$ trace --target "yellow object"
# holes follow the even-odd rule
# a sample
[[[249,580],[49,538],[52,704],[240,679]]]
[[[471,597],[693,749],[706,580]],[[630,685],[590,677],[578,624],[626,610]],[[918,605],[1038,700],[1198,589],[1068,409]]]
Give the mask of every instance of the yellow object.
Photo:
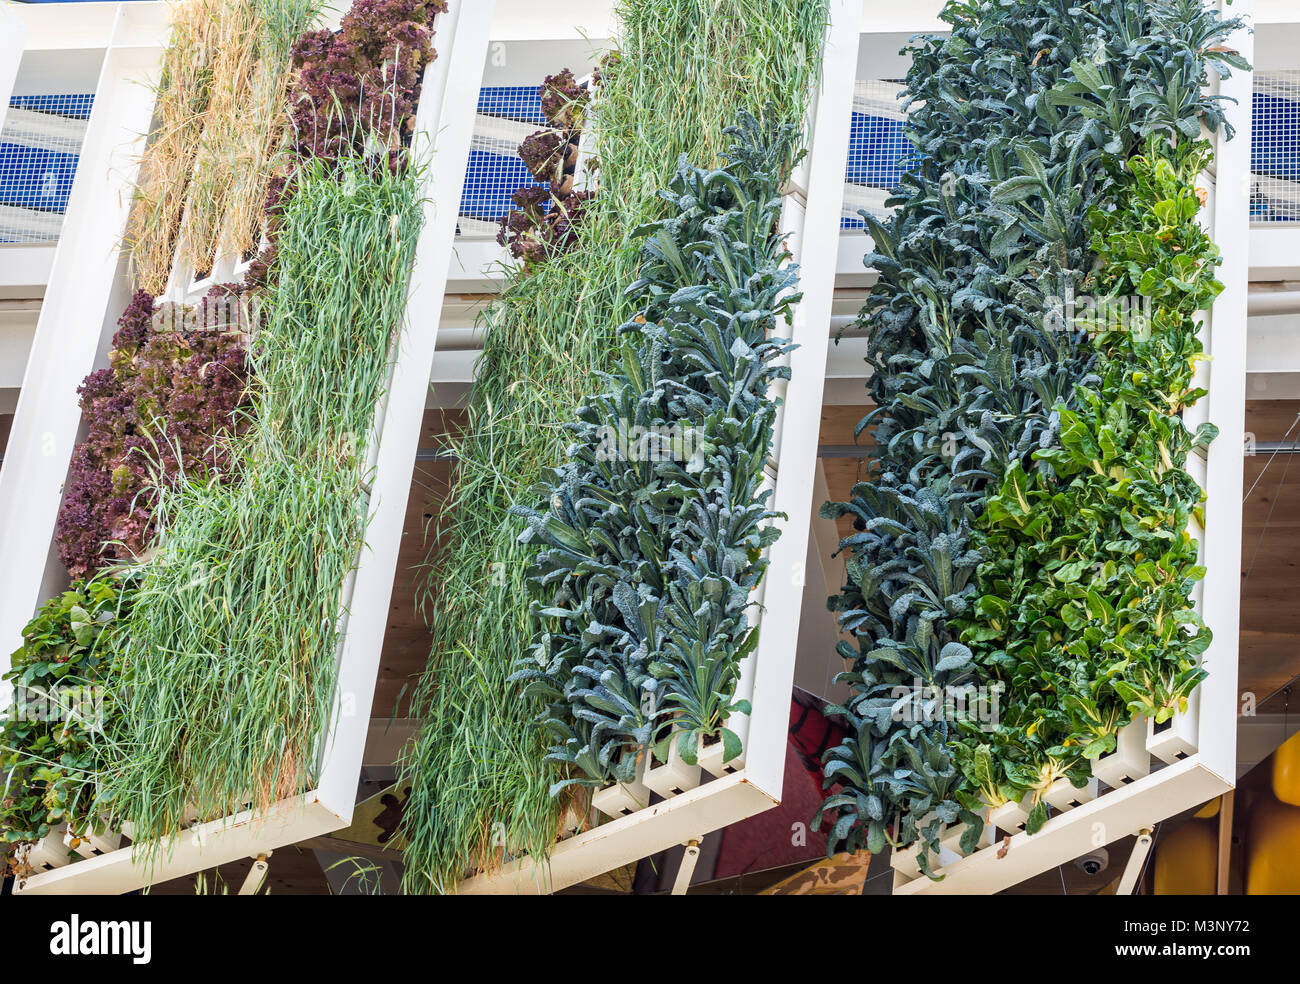
[[[1219,813],[1221,802],[1221,797],[1215,797],[1194,814],[1194,819],[1208,819],[1217,816]]]
[[[1217,849],[1216,824],[1191,820],[1160,840],[1157,847],[1154,872],[1154,895],[1212,895],[1216,893]]]
[[[1273,757],[1272,784],[1274,794],[1281,802],[1300,807],[1300,733],[1296,733],[1278,748]]]
[[[1249,815],[1249,838],[1247,847],[1245,891],[1247,895],[1300,895],[1300,808],[1270,799],[1261,799],[1252,806]]]

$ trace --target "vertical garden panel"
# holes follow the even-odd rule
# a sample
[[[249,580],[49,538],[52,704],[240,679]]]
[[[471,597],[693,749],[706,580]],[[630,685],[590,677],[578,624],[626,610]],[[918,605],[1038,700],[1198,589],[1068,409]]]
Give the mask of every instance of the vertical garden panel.
[[[312,838],[347,826],[351,821],[400,540],[455,229],[455,200],[468,155],[475,99],[487,51],[493,3],[456,2],[433,24],[439,57],[425,68],[413,145],[416,156],[426,165],[425,220],[417,245],[401,329],[393,342],[393,364],[384,396],[376,407],[369,449],[371,519],[358,562],[341,595],[342,634],[332,714],[321,742],[321,764],[316,788],[277,802],[266,813],[251,810],[196,825],[142,864],[138,849],[124,848],[33,875],[17,887],[18,894],[118,894]],[[99,343],[98,335],[88,341],[88,362]],[[70,379],[64,388],[73,394],[78,380]],[[43,558],[50,530],[47,524],[41,549]],[[51,506],[58,506],[57,490],[50,491]],[[148,129],[148,113],[136,132]]]
[[[940,851],[936,881],[917,870],[915,848],[894,852],[895,894],[993,894],[1105,844],[1113,843],[1232,789],[1235,781],[1242,463],[1245,397],[1246,304],[1248,269],[1251,72],[1235,70],[1228,80],[1211,73],[1211,90],[1235,100],[1224,107],[1236,137],[1206,133],[1213,145],[1214,163],[1196,184],[1208,193],[1199,219],[1224,257],[1218,276],[1226,288],[1202,318],[1201,339],[1209,359],[1200,365],[1193,384],[1209,391],[1183,415],[1189,430],[1210,419],[1222,432],[1207,451],[1193,449],[1186,468],[1206,492],[1205,528],[1193,522],[1189,531],[1199,542],[1199,563],[1208,568],[1204,580],[1191,595],[1197,610],[1215,634],[1201,661],[1208,673],[1184,711],[1158,732],[1141,719],[1121,731],[1115,759],[1092,768],[1112,789],[1075,789],[1062,779],[1060,792],[1047,794],[1052,814],[1035,834],[1022,830],[1027,808],[1011,802],[997,809],[1005,818],[994,838],[986,836],[973,852]],[[1253,45],[1248,29],[1236,30],[1227,45],[1250,61]],[[1226,18],[1252,13],[1250,3],[1209,3]]]
[[[792,377],[783,395],[786,402],[779,424],[774,507],[788,516],[777,523],[783,533],[771,550],[764,594],[763,630],[752,668],[752,689],[750,696],[752,707],[742,768],[558,843],[548,860],[526,857],[510,861],[497,872],[475,876],[458,886],[461,893],[536,893],[557,890],[749,817],[779,804],[785,763],[789,707],[802,593],[801,585],[812,513],[815,460],[825,366],[851,101],[857,54],[860,0],[831,0],[824,44],[821,81],[808,113],[809,153],[803,167],[794,175],[781,226],[791,233],[790,245],[804,298],[794,312],[793,339],[798,346],[790,355]]]

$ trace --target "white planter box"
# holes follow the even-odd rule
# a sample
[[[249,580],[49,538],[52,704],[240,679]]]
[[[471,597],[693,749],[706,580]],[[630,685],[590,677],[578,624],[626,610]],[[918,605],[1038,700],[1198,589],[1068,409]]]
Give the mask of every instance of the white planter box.
[[[741,771],[744,767],[745,757],[743,747],[740,755],[724,763],[723,758],[724,750],[722,741],[719,739],[707,744],[701,741],[697,753],[699,763],[704,772],[716,778]],[[736,717],[748,717],[744,715],[738,715],[728,720],[726,726],[736,731]]]
[[[64,841],[64,833],[62,829],[56,828],[35,844],[19,850],[19,856],[21,863],[38,873],[52,871],[68,866],[71,860],[69,850]]]
[[[670,739],[666,761],[658,764],[652,762],[645,770],[644,783],[647,788],[665,799],[680,795],[700,785],[702,769],[700,765],[688,765],[682,758],[678,750],[678,732],[674,731]]]
[[[983,848],[994,844],[996,839],[995,828],[989,821],[987,808],[980,813],[984,822],[982,831],[971,852],[962,851],[960,840],[966,829],[966,825],[962,824],[950,825],[941,837],[941,847],[960,857],[964,857],[969,853],[973,853]]]
[[[1015,834],[1023,830],[1028,818],[1032,806],[1024,807],[1018,802],[1009,801],[988,811],[988,825],[1006,834]]]
[[[1117,736],[1116,750],[1093,761],[1091,768],[1093,776],[1113,789],[1117,789],[1150,774],[1150,756],[1147,750],[1147,718],[1139,718],[1120,730]]]
[[[1177,713],[1162,726],[1157,726],[1152,718],[1149,722],[1145,745],[1149,753],[1169,765],[1195,754],[1198,748],[1198,729],[1200,697],[1199,689],[1190,696],[1187,711]]]
[[[942,869],[959,861],[969,854],[961,849],[960,841],[968,826],[962,823],[946,825],[939,838],[939,851],[930,853],[930,868],[932,873],[940,873]],[[919,861],[922,842],[918,842],[900,851],[893,851],[891,855],[891,866],[895,872],[895,884],[902,884],[918,878],[928,878],[921,872]],[[971,853],[976,852],[995,843],[995,828],[989,821],[987,808],[983,813],[985,822],[981,833]],[[932,813],[920,822],[919,827],[926,827],[933,819]]]
[[[647,760],[644,756],[638,762],[634,781],[630,784],[616,784],[596,790],[592,796],[592,807],[606,816],[615,819],[628,815],[649,805],[650,791],[644,782]]]
[[[1083,788],[1076,787],[1067,779],[1060,779],[1053,783],[1044,794],[1043,799],[1058,812],[1064,812],[1078,807],[1095,799],[1098,794],[1098,780],[1094,775]]]
[[[122,833],[107,831],[99,835],[89,830],[75,835],[70,825],[65,831],[63,838],[63,844],[82,858],[90,858],[111,853],[121,847]]]

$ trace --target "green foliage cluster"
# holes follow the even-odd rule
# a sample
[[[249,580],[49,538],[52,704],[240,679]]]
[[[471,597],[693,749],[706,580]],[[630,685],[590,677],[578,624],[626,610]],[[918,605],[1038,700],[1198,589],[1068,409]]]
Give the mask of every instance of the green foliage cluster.
[[[664,196],[674,214],[633,231],[645,239],[640,277],[627,289],[640,312],[624,326],[620,371],[606,375],[607,389],[579,408],[568,459],[535,490],[544,508],[516,508],[529,522],[521,540],[539,544],[535,612],[544,631],[516,677],[544,706],[541,722],[555,741],[547,758],[568,768],[555,788],[632,781],[638,763],[656,744],[660,759],[675,732],[683,760],[694,765],[700,740],[721,739],[726,761],[739,756],[742,742],[722,722],[732,713],[748,713],[748,702],[733,700],[740,662],[758,641],[745,610],[767,566],[766,549],[779,535],[763,484],[777,410],[768,388],[790,372],[777,361],[791,346],[770,334],[798,300],[796,274],[777,226],[782,207],[781,189],[793,165],[794,126],[766,124],[744,113],[722,167],[712,170],[691,166],[684,155]]]
[[[829,795],[817,820],[831,823],[828,850],[905,846],[920,840],[933,849],[943,825],[963,819],[976,836],[978,799],[954,752],[960,723],[944,718],[942,695],[989,679],[962,636],[984,594],[975,575],[992,554],[975,529],[989,496],[1015,469],[1051,487],[1060,459],[1033,453],[1057,448],[1080,389],[1098,386],[1097,355],[1080,326],[1060,317],[1063,299],[1083,294],[1095,261],[1088,215],[1117,201],[1123,165],[1155,133],[1220,127],[1224,115],[1218,97],[1203,94],[1208,62],[1233,63],[1221,42],[1231,28],[1195,0],[1127,0],[1119,3],[1060,0],[949,2],[943,13],[952,35],[915,39],[906,92],[913,110],[906,131],[918,154],[891,202],[899,207],[887,224],[868,220],[876,249],[865,261],[880,274],[861,316],[870,333],[871,394],[877,408],[858,426],[875,436],[874,471],[846,503],[827,504],[823,515],[852,517],[856,532],[846,539],[848,585],[830,604],[855,642],[838,646],[853,667],[842,676],[854,693],[840,711],[852,726],[848,740],[828,755],[825,771]]]
[[[132,578],[107,575],[75,584],[46,603],[23,630],[23,645],[12,655],[11,668],[3,677],[14,687],[14,700],[0,720],[0,844],[0,874],[27,875],[19,848],[40,841],[55,825],[71,823],[75,830],[102,832],[102,819],[94,811],[94,778],[108,754],[104,723],[109,713],[107,685],[120,674],[122,633],[136,594]]]
[[[1202,490],[1184,469],[1189,452],[1212,441],[1218,430],[1206,423],[1190,434],[1179,414],[1206,392],[1191,385],[1195,365],[1202,357],[1196,313],[1209,307],[1223,286],[1214,279],[1219,253],[1198,221],[1197,177],[1211,161],[1209,143],[1156,136],[1115,175],[1115,209],[1094,209],[1088,217],[1098,266],[1090,282],[1102,313],[1089,324],[1099,356],[1096,382],[1076,388],[1071,407],[1056,405],[1060,423],[1058,446],[1034,452],[1033,459],[1051,466],[1052,478],[1013,462],[976,525],[986,562],[976,576],[977,603],[959,628],[986,674],[1007,684],[999,722],[990,733],[973,732],[958,749],[963,771],[992,804],[1032,795],[1031,833],[1047,818],[1042,792],[1063,776],[1082,786],[1089,775],[1089,760],[1114,750],[1117,730],[1141,714],[1161,725],[1180,709],[1206,672],[1198,663],[1211,638],[1188,595],[1202,574],[1189,522],[1201,523]]]

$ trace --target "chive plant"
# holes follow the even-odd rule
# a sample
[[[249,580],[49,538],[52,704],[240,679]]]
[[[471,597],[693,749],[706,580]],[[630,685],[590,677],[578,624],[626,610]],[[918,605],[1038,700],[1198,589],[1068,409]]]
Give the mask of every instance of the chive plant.
[[[218,485],[190,478],[159,494],[161,544],[144,570],[124,657],[123,713],[116,718],[119,759],[103,778],[106,807],[134,824],[135,840],[154,850],[194,819],[228,815],[250,806],[261,809],[311,786],[317,766],[318,743],[333,708],[342,588],[363,544],[367,515],[366,454],[374,413],[386,381],[393,338],[404,308],[409,270],[422,218],[419,172],[408,162],[391,168],[384,157],[300,161],[280,204],[274,283],[264,299],[263,323],[249,352],[255,379],[250,422],[229,481]]]
[[[682,152],[705,168],[717,165],[730,140],[723,133],[746,110],[757,115],[772,102],[776,121],[800,124],[818,68],[827,7],[822,0],[764,0],[739,6],[703,0],[621,0],[620,58],[606,62],[594,107],[599,193],[586,204],[573,249],[529,270],[517,270],[486,318],[485,342],[469,404],[467,433],[453,444],[457,460],[454,488],[438,520],[424,605],[433,633],[432,653],[414,704],[423,726],[402,764],[403,780],[413,788],[404,813],[406,891],[450,891],[468,871],[492,869],[508,851],[544,855],[556,838],[562,804],[549,795],[558,774],[543,762],[548,744],[531,723],[541,707],[507,679],[533,642],[537,623],[529,610],[529,548],[515,542],[524,524],[509,514],[513,506],[534,504],[531,491],[548,467],[560,460],[571,437],[564,426],[593,390],[593,373],[613,367],[619,354],[617,329],[634,315],[636,301],[622,293],[637,277],[641,247],[629,232],[666,216],[670,207],[656,192],[670,183]]]

